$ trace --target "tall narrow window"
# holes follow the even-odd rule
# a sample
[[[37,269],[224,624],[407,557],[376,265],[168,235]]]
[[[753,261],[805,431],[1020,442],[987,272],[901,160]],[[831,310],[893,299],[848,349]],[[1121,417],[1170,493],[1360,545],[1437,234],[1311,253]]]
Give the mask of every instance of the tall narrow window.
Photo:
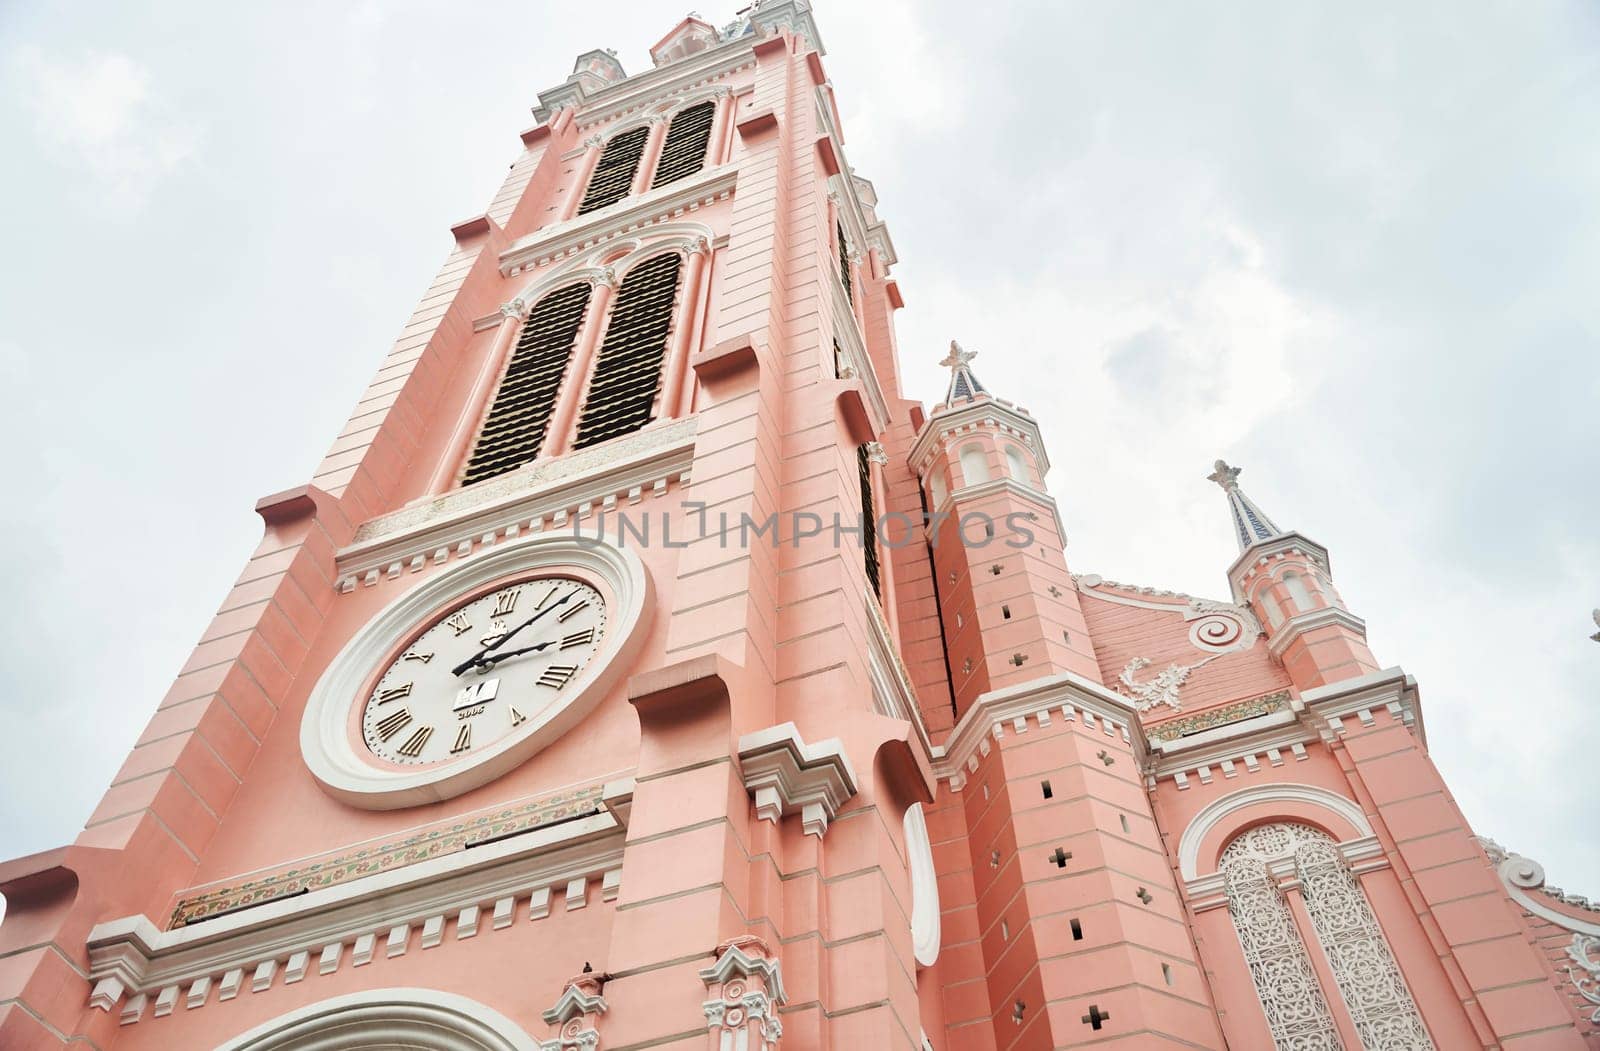
[[[578,425],[574,448],[584,448],[639,429],[651,420],[673,316],[673,310],[682,259],[674,252],[652,258],[630,269],[619,288]]]
[[[836,228],[836,237],[838,245],[838,257],[839,277],[848,301],[853,305],[853,290],[848,249],[842,223],[837,223]]]
[[[1276,1046],[1280,1049],[1306,1049],[1310,1051],[1342,1051],[1343,1046],[1309,956],[1295,926],[1292,914],[1266,864],[1291,850],[1292,839],[1285,825],[1266,825],[1249,830],[1229,844],[1220,859],[1228,907],[1250,974]]]
[[[706,158],[715,106],[713,102],[709,101],[681,110],[673,116],[668,126],[660,158],[655,169],[652,187],[662,186],[684,178],[701,170]]]
[[[862,541],[866,574],[875,594],[881,597],[880,569],[876,530],[876,516],[871,474],[871,461],[867,447],[864,443],[856,448],[859,474],[862,524]]]
[[[590,299],[590,284],[581,283],[550,292],[536,304],[525,323],[464,472],[463,485],[500,475],[536,459],[542,446],[557,396]]]
[[[614,136],[606,145],[598,161],[577,213],[582,215],[610,205],[628,196],[649,135],[649,129],[647,125]]]
[[[1285,588],[1292,600],[1297,612],[1305,612],[1310,610],[1313,604],[1310,594],[1302,577],[1293,571],[1284,572],[1282,579]]]
[[[963,486],[970,486],[990,481],[990,475],[986,453],[980,445],[970,443],[961,449],[959,455]]]

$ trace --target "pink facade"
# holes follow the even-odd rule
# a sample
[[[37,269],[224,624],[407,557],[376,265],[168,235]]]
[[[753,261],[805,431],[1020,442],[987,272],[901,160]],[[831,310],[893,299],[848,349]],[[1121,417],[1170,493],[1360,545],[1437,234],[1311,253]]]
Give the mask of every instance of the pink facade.
[[[654,69],[629,77],[608,52],[588,52],[541,102],[503,187],[485,212],[453,227],[454,248],[309,483],[259,501],[264,538],[74,844],[0,865],[0,1047],[662,1049],[1031,1048],[1600,1048],[1600,910],[1546,885],[1539,865],[1474,836],[1428,756],[1417,683],[1374,657],[1318,543],[1274,524],[1220,460],[1214,472],[1240,545],[1225,601],[1119,584],[1069,569],[1039,420],[977,379],[970,354],[951,344],[947,396],[930,409],[903,396],[894,331],[896,255],[871,185],[851,171],[816,24],[803,0],[766,0],[725,31],[690,17],[654,46]]]

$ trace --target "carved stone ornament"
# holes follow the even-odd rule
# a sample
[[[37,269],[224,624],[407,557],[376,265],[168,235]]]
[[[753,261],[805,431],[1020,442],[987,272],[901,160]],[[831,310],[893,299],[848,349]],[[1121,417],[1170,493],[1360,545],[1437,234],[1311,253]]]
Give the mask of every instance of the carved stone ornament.
[[[539,1051],[596,1051],[600,1046],[600,1035],[596,1026],[609,1007],[601,992],[607,976],[588,971],[569,979],[565,990],[554,1006],[542,1014],[543,1019],[554,1028],[555,1032],[551,1038],[540,1042]]]
[[[711,995],[702,1005],[709,1032],[708,1047],[713,1051],[776,1051],[783,1029],[776,1010],[786,1001],[779,962],[764,941],[754,936],[740,936],[717,946],[717,962],[699,972]]]
[[[888,461],[887,455],[881,443],[876,441],[872,441],[865,444],[865,448],[867,457],[870,462],[880,465],[887,465]]]
[[[1574,934],[1572,942],[1567,951],[1569,957],[1579,970],[1575,972],[1572,965],[1566,966],[1566,972],[1579,995],[1591,1004],[1597,1005],[1588,1018],[1592,1022],[1600,1025],[1600,937],[1592,935]]]
[[[502,305],[499,309],[500,314],[506,318],[523,319],[526,315],[530,305],[521,298],[517,297]]]
[[[1179,691],[1192,672],[1215,658],[1216,654],[1189,665],[1173,663],[1150,679],[1140,683],[1134,679],[1134,674],[1151,664],[1150,658],[1137,657],[1129,661],[1119,676],[1119,691],[1133,700],[1135,709],[1143,713],[1163,704],[1177,710],[1181,708],[1179,701]]]
[[[939,363],[942,367],[954,368],[968,364],[978,356],[978,352],[964,350],[956,340],[951,340],[950,350],[946,358]]]

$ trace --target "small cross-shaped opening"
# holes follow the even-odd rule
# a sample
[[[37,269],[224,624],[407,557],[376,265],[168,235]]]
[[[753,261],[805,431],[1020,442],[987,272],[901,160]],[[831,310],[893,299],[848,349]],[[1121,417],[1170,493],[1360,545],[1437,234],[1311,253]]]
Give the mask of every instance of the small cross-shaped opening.
[[[1027,655],[1021,652],[1015,652],[1010,659],[1010,663],[1017,667],[1023,666],[1027,659]]]
[[[1136,896],[1143,904],[1148,905],[1153,901],[1153,896],[1149,893],[1147,889],[1141,886],[1136,892]]]
[[[1062,594],[1059,588],[1055,585],[1051,585],[1048,590],[1050,595],[1053,597],[1058,597]]]
[[[1115,759],[1108,754],[1103,748],[1097,752],[1097,757],[1101,760],[1104,765],[1109,766],[1114,764]]]
[[[1002,573],[1002,565],[999,563],[995,563],[990,568],[991,575],[998,576]]]
[[[1071,853],[1058,846],[1047,860],[1059,868],[1065,868],[1067,860],[1071,859],[1072,855]]]
[[[1053,798],[1053,790],[1050,781],[1047,779],[1041,781],[1041,788],[1043,799],[1049,799]]]
[[[1026,1005],[1024,1001],[1019,1000],[1015,1002],[1012,1016],[1015,1023],[1020,1025],[1023,1021],[1026,1009]]]
[[[1096,1004],[1091,1004],[1089,1011],[1081,1020],[1085,1024],[1089,1024],[1093,1030],[1101,1030],[1104,1022],[1109,1021],[1111,1017],[1108,1012],[1102,1012]]]
[[[1083,935],[1080,921],[1076,918],[1072,918],[1069,922],[1072,938],[1074,941],[1083,940]]]

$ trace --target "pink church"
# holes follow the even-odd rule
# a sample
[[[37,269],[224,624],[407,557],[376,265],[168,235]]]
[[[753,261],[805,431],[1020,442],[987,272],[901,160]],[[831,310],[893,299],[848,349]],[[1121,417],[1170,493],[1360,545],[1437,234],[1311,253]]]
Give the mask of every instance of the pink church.
[[[1074,1047],[1246,1049],[1600,1049],[1600,908],[1545,884],[1540,866],[1473,834],[1429,757],[1417,682],[1369,650],[1363,621],[1339,596],[1327,549],[1269,516],[1219,460],[1217,524],[1238,537],[1223,599],[1113,582],[1069,568],[1039,420],[978,378],[970,353],[951,345],[947,394],[931,408],[904,397],[894,332],[896,252],[871,183],[853,173],[816,23],[805,0],[763,0],[722,30],[691,16],[650,49],[654,67],[628,77],[610,52],[590,51],[539,101],[502,188],[483,213],[455,225],[449,255],[308,483],[258,502],[264,537],[74,843],[0,865],[0,1048],[126,1051],[411,1048],[487,1051],[959,1051]]]

